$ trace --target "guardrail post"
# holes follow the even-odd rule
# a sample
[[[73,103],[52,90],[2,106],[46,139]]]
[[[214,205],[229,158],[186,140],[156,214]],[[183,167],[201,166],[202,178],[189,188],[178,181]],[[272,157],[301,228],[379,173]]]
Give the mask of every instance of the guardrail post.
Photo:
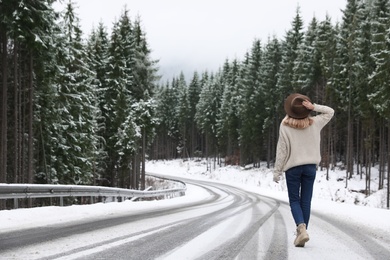
[[[14,209],[18,209],[18,198],[14,198]]]
[[[60,197],[60,205],[62,208],[63,204],[64,206],[63,197]]]

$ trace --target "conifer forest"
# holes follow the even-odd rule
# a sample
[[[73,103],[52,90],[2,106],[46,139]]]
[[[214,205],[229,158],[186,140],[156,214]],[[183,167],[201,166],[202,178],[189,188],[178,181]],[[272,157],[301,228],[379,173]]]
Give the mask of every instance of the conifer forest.
[[[212,164],[250,165],[258,168],[261,162],[266,162],[269,169],[273,167],[280,122],[284,118],[283,101],[290,93],[298,92],[309,96],[314,103],[327,105],[335,109],[335,116],[322,132],[321,147],[322,160],[319,167],[330,171],[336,167],[346,170],[344,181],[347,188],[351,175],[359,175],[366,184],[365,194],[369,196],[372,185],[378,185],[389,194],[390,128],[390,0],[347,0],[341,20],[336,22],[329,16],[322,20],[303,21],[298,7],[287,26],[285,35],[254,40],[244,57],[222,61],[219,71],[194,71],[192,76],[186,80],[183,73],[165,82],[160,81],[158,60],[154,60],[147,38],[147,28],[142,28],[142,17],[130,17],[126,6],[110,30],[102,22],[90,32],[82,32],[76,9],[70,1],[62,12],[56,12],[52,7],[54,0],[0,0],[0,145],[0,183],[21,183],[101,185],[145,190],[145,160],[184,159],[206,159]],[[371,176],[372,166],[379,169],[379,178],[374,181]]]

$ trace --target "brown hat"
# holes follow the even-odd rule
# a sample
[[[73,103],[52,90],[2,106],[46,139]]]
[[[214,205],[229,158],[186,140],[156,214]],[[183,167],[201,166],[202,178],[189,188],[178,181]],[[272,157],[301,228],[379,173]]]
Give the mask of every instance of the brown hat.
[[[311,101],[307,96],[299,94],[300,93],[293,93],[295,94],[290,94],[286,99],[284,104],[284,108],[287,115],[293,118],[298,119],[302,119],[306,118],[310,114],[311,110],[307,109],[306,107],[302,105],[302,102],[306,100]]]

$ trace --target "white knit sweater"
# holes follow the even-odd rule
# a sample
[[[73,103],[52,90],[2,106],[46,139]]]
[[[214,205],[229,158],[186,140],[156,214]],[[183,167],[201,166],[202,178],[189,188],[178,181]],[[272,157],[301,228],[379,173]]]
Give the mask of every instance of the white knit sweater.
[[[276,159],[274,169],[274,176],[280,176],[285,171],[296,166],[308,164],[319,164],[321,160],[320,147],[320,133],[323,127],[330,121],[334,114],[334,110],[330,107],[316,104],[313,103],[314,107],[313,111],[320,112],[321,114],[311,117],[313,119],[313,123],[309,127],[302,129],[298,129],[290,127],[281,123],[280,128],[276,154]]]

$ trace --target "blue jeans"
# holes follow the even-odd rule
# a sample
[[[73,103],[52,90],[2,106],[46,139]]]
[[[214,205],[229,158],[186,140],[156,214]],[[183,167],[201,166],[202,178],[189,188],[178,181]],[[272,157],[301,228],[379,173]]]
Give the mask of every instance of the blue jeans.
[[[291,168],[286,171],[286,179],[288,191],[289,201],[292,214],[296,225],[303,223],[308,227],[310,217],[311,205],[313,190],[314,181],[316,176],[316,164],[309,164],[305,165],[298,166]]]

